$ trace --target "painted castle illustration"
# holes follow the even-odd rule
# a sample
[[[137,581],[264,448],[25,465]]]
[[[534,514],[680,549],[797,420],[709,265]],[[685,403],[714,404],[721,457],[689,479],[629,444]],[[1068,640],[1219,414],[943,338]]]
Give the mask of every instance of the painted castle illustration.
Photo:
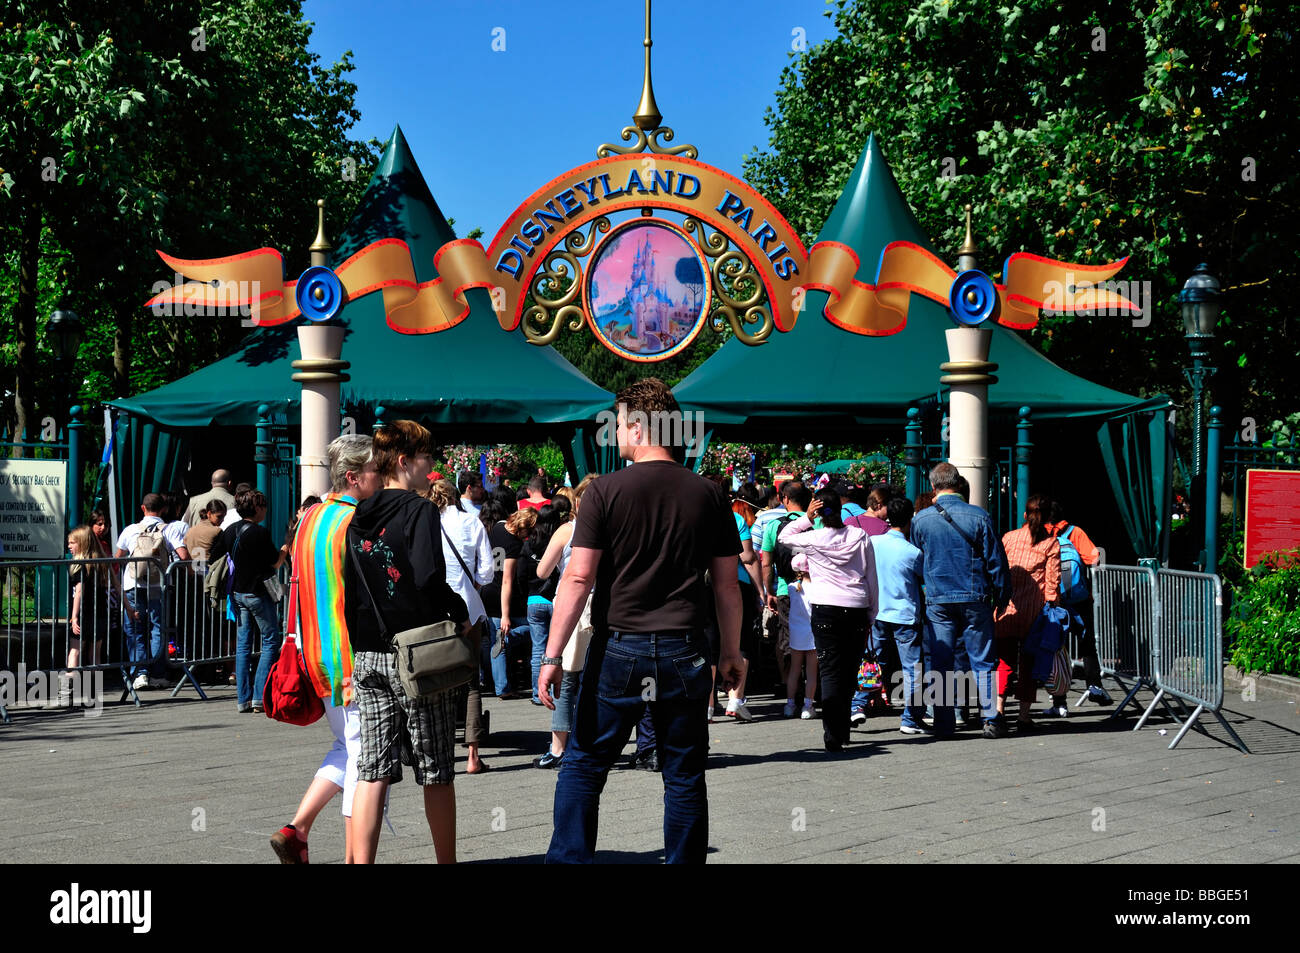
[[[685,303],[674,302],[668,291],[668,281],[657,276],[655,256],[648,234],[636,248],[623,299],[614,310],[622,320],[628,322],[627,330],[610,328],[611,333],[619,345],[631,351],[657,352],[673,346],[691,327],[695,316]]]

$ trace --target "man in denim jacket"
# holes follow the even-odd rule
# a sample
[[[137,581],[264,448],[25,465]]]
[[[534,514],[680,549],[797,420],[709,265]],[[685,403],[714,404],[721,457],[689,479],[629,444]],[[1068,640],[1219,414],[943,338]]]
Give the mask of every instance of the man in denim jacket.
[[[1005,551],[988,512],[964,501],[957,491],[960,477],[956,467],[944,461],[932,469],[929,479],[936,494],[934,505],[917,513],[912,522],[911,542],[922,551],[926,614],[933,636],[925,688],[935,699],[934,734],[939,738],[951,736],[955,729],[954,649],[959,638],[964,640],[977,688],[986,738],[1000,738],[1007,733],[1002,717],[996,713],[993,676],[998,662],[994,642],[993,607],[1004,608],[1011,597],[1011,580]]]

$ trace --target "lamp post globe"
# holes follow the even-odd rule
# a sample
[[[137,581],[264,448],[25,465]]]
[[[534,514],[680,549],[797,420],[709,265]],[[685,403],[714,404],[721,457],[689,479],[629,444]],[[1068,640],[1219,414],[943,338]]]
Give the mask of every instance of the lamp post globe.
[[[1206,357],[1208,344],[1213,339],[1215,327],[1220,313],[1221,286],[1216,277],[1209,273],[1207,264],[1201,262],[1185,283],[1179,295],[1185,337],[1191,348],[1194,359]]]
[[[75,362],[84,334],[84,326],[76,313],[70,310],[55,310],[47,323],[46,332],[50,339],[58,363],[61,369],[68,368]]]

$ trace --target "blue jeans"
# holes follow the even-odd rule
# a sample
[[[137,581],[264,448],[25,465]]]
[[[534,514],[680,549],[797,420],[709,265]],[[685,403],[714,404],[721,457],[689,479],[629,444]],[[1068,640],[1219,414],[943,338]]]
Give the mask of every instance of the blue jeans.
[[[982,716],[985,721],[992,719],[996,713],[994,677],[997,665],[992,609],[986,602],[942,604],[926,603],[926,615],[933,632],[932,651],[926,675],[927,692],[933,692],[935,701],[933,729],[936,735],[950,735],[955,729],[955,714],[956,690],[954,667],[955,645],[963,641],[969,659],[970,671],[975,679]]]
[[[527,621],[532,641],[531,671],[532,677],[531,697],[534,703],[541,704],[537,691],[542,659],[545,655],[545,649],[549,635],[550,624],[553,612],[553,603],[530,602],[527,606]]]
[[[236,673],[237,701],[240,706],[253,702],[260,705],[263,699],[265,683],[278,656],[280,640],[280,630],[276,606],[270,599],[250,593],[233,593],[232,597],[238,614],[237,624]],[[250,682],[254,623],[260,635],[261,651],[255,678]]]
[[[151,677],[161,679],[165,677],[167,658],[164,652],[162,613],[162,586],[152,586],[147,588],[133,588],[125,592],[127,604],[140,613],[140,618],[133,619],[128,611],[125,619],[128,653],[128,661],[133,664],[129,675],[132,679],[146,673]],[[146,624],[149,630],[146,641]]]
[[[511,648],[521,640],[528,637],[530,630],[525,617],[510,617],[511,627],[506,637],[506,646],[497,657],[491,657],[491,650],[497,640],[501,619],[488,617],[485,627],[484,658],[481,671],[491,671],[494,692],[498,697],[506,694],[509,689],[508,680],[508,662]]]
[[[922,693],[923,668],[922,661],[922,641],[917,626],[876,620],[873,624],[871,643],[876,659],[880,660],[886,657],[888,644],[892,642],[897,648],[902,677],[902,710],[899,725],[906,727],[921,727],[925,709]],[[853,710],[865,710],[867,697],[865,692],[858,692],[853,699]]]
[[[668,863],[704,863],[708,844],[708,808],[705,775],[708,741],[705,702],[710,694],[711,678],[707,642],[702,632],[632,633],[611,632],[607,641],[593,640],[579,687],[575,725],[556,784],[553,835],[546,859],[548,863],[590,863],[594,860],[600,796],[609,773],[648,704],[657,737],[665,794],[664,830],[665,858]]]
[[[554,696],[555,707],[551,718],[551,731],[572,733],[576,704],[577,693],[581,677],[581,672],[563,672],[562,679],[559,690]]]

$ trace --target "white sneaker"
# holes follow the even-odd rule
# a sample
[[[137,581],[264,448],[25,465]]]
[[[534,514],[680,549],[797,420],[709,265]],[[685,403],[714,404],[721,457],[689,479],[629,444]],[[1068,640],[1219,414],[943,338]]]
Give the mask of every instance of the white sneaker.
[[[788,699],[784,706],[783,715],[787,718],[794,718],[797,703],[795,699]]]
[[[734,710],[729,709],[729,713],[739,720],[746,722],[752,722],[753,716],[748,709],[743,700],[736,703]]]
[[[810,720],[816,717],[813,704],[809,703],[806,703],[801,713],[800,718],[803,720]]]
[[[1067,707],[1063,705],[1058,706],[1054,705],[1046,708],[1039,714],[1043,717],[1058,717],[1063,718],[1068,717],[1069,712]]]
[[[139,674],[132,683],[132,689],[135,691],[140,691],[148,688],[150,683],[149,677],[147,673]]]
[[[851,713],[850,720],[852,726],[860,726],[866,723],[867,717],[864,711],[856,710]]]
[[[900,725],[899,732],[905,735],[922,735],[929,734],[930,730],[922,726],[906,725]]]

